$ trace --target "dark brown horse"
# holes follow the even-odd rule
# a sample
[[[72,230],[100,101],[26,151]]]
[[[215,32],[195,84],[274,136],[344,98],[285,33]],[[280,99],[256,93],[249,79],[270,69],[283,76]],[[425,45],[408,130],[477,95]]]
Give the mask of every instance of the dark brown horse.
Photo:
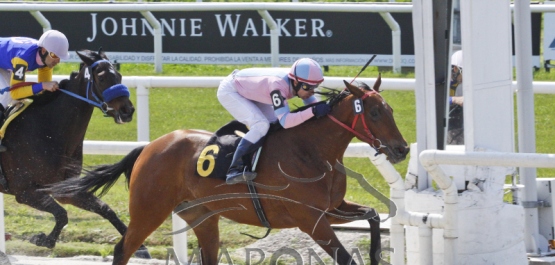
[[[77,53],[83,63],[79,73],[73,73],[70,78],[60,82],[60,91],[43,93],[33,98],[34,102],[9,124],[2,142],[9,150],[1,154],[1,163],[5,182],[0,187],[1,193],[14,195],[17,202],[53,214],[56,224],[48,236],[43,233],[31,237],[31,243],[49,248],[54,247],[63,227],[69,223],[66,210],[55,201],[66,203],[96,213],[109,220],[122,235],[126,232],[126,226],[107,205],[89,193],[77,193],[69,197],[54,198],[47,192],[42,189],[51,184],[73,177],[81,172],[83,156],[83,140],[95,106],[100,108],[106,115],[112,117],[116,123],[121,124],[131,121],[134,110],[133,104],[129,99],[129,91],[121,82],[122,76],[113,66],[102,51],[97,52],[82,50]]]
[[[333,167],[337,162],[342,163],[343,155],[351,140],[356,136],[387,155],[389,160],[394,163],[404,160],[408,151],[407,144],[396,126],[391,108],[378,92],[379,78],[373,89],[356,87],[345,82],[347,89],[329,99],[332,110],[329,116],[311,120],[292,128],[271,133],[265,141],[257,166],[258,175],[255,182],[262,207],[272,228],[286,228],[297,227],[309,235],[340,264],[354,264],[351,256],[339,241],[330,225],[345,223],[355,218],[367,216],[372,227],[371,264],[378,264],[377,254],[380,247],[379,232],[379,218],[373,209],[344,200],[346,192],[346,172]],[[122,173],[126,174],[129,184],[130,199],[129,204],[130,221],[128,231],[115,247],[113,264],[126,264],[133,253],[153,231],[157,229],[179,205],[178,215],[190,225],[196,234],[201,252],[202,264],[218,264],[218,252],[220,248],[218,222],[221,216],[240,223],[261,226],[251,200],[247,184],[226,185],[224,180],[213,178],[202,178],[195,174],[198,159],[212,133],[200,130],[177,130],[161,137],[147,145],[134,150],[121,161],[113,165],[104,165],[90,171],[85,177],[68,180],[56,185],[53,189],[61,195],[88,190],[92,192],[112,186]],[[184,207],[183,202],[193,203]],[[355,109],[361,113],[354,115]],[[208,155],[203,159],[211,160]]]

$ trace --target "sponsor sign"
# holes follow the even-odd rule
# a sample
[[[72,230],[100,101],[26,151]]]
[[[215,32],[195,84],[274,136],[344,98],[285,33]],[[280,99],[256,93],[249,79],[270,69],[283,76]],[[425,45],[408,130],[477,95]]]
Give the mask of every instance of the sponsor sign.
[[[290,65],[300,57],[310,57],[324,65],[364,65],[373,54],[377,55],[372,65],[381,66],[393,66],[391,29],[378,13],[310,12],[270,11],[270,14],[277,24],[279,32],[279,65]],[[257,11],[195,11],[193,12],[151,12],[161,24],[163,63],[194,64],[271,64],[270,29]],[[123,63],[154,63],[154,30],[140,12],[41,12],[50,23],[52,28],[64,32],[69,39],[71,54],[69,61],[76,62],[81,61],[73,51],[81,49],[98,50],[101,46],[111,59]],[[0,27],[0,36],[25,36],[39,38],[43,29],[29,12],[1,12],[0,23],[10,27]],[[414,67],[414,51],[412,21],[412,13],[391,13],[401,28],[401,67]],[[540,30],[541,14],[533,13],[532,18],[532,28],[534,65],[539,67]],[[545,23],[546,27],[553,26],[555,23]]]
[[[298,58],[308,56],[325,65],[364,65],[372,55],[377,54],[374,65],[392,66],[392,36],[390,28],[378,13],[310,12],[297,12],[271,11],[271,15],[277,24],[279,31],[279,62],[285,65],[290,65]],[[151,12],[161,24],[163,38],[162,43],[163,63],[210,64],[271,64],[270,29],[257,11],[204,11],[202,12]],[[40,12],[50,21],[52,28],[64,32],[69,38],[71,51],[85,48],[95,50],[102,46],[112,60],[116,59],[120,62],[154,62],[154,40],[153,36],[154,30],[143,16],[138,12]],[[11,28],[4,27],[0,28],[0,36],[10,36],[21,35],[39,38],[41,33],[41,28],[33,17],[27,12],[3,12],[0,20],[3,25],[14,24]],[[392,14],[401,27],[403,66],[414,66],[412,22],[411,14],[399,13]],[[74,52],[71,61],[80,61]]]

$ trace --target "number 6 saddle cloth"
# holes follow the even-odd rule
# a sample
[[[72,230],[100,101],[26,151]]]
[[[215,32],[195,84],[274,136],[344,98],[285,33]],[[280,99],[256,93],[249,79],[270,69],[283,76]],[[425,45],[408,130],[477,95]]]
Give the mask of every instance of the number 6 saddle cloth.
[[[244,134],[248,132],[248,128],[243,124],[235,120],[234,120],[217,130],[209,140],[197,159],[197,163],[196,174],[202,177],[218,178],[225,179],[227,172],[232,161],[233,155],[239,142]],[[252,155],[250,155],[249,160],[244,160],[248,165]]]
[[[209,140],[197,159],[197,163],[196,174],[202,177],[218,178],[225,179],[228,170],[233,158],[236,149],[242,137],[249,131],[247,126],[235,120],[233,120],[216,131]],[[256,160],[262,150],[262,144],[265,140],[267,136],[283,128],[279,122],[274,122],[269,124],[271,125],[266,136],[265,136],[257,142],[261,145],[255,152],[245,155],[243,158],[244,163],[248,170],[253,171],[253,167],[256,167]]]

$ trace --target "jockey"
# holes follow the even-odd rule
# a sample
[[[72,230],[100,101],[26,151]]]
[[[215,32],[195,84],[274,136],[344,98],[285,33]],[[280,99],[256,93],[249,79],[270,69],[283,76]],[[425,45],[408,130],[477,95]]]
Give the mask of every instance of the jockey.
[[[6,107],[15,100],[32,96],[46,90],[52,92],[58,90],[58,81],[52,81],[53,69],[62,59],[69,59],[69,44],[68,40],[64,34],[56,30],[48,30],[42,34],[39,40],[25,37],[0,37],[0,89],[11,87],[19,83],[25,82],[26,76],[26,72],[38,69],[38,84],[23,86],[8,92],[4,92],[0,97],[1,108],[0,109],[0,119],[3,119],[3,113]],[[6,151],[5,147],[0,145],[0,152]]]
[[[463,54],[462,50],[454,52],[451,58],[451,69],[452,67],[449,100],[450,107],[449,112],[447,142],[449,144],[459,145],[464,144],[463,105],[464,101],[462,84],[463,80]]]
[[[287,100],[297,96],[302,99],[305,105],[318,102],[314,95],[314,90],[324,79],[322,69],[317,62],[309,58],[303,58],[296,61],[290,69],[278,68],[251,68],[240,70],[235,70],[220,83],[217,93],[218,100],[229,112],[235,119],[249,127],[249,131],[241,140],[233,157],[231,165],[226,176],[226,183],[231,184],[254,179],[257,174],[253,172],[245,172],[243,156],[254,152],[262,143],[261,139],[266,135],[272,122],[277,121],[286,129],[296,126],[315,116],[319,117],[327,115],[331,108],[326,104],[319,104],[302,111],[291,114]]]

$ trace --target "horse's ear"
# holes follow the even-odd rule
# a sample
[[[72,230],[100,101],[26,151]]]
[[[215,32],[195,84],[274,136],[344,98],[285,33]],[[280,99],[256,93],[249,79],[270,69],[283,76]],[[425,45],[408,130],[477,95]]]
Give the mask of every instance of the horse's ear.
[[[358,87],[351,84],[344,80],[344,83],[346,87],[355,97],[359,98],[363,96],[364,94],[364,92],[359,88]]]
[[[379,93],[380,92],[379,88],[381,84],[381,73],[379,73],[377,80],[376,79],[375,83],[373,87],[373,90]]]
[[[98,55],[102,58],[108,60],[108,58],[103,50],[103,47],[100,47],[98,51]]]
[[[92,55],[90,50],[84,49],[83,49],[76,52],[77,54],[86,65],[91,65],[94,63],[94,59]]]

